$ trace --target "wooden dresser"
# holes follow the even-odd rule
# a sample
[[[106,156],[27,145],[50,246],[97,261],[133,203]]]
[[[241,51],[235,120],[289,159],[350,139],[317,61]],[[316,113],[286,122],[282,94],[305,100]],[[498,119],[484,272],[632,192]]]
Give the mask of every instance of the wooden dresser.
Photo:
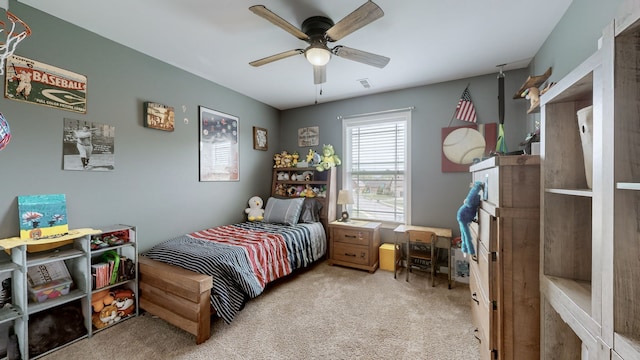
[[[379,265],[379,256],[380,238],[379,229],[382,224],[375,222],[370,222],[354,220],[345,223],[336,221],[329,223],[330,235],[329,254],[328,265],[340,265],[369,271],[371,273],[375,272]]]
[[[539,241],[540,235],[539,207],[540,201],[540,156],[495,156],[470,167],[473,180],[484,182],[484,189],[481,193],[482,200],[478,213],[478,222],[470,224],[476,253],[471,262],[470,285],[472,312],[476,335],[480,343],[481,359],[539,359],[540,349]]]

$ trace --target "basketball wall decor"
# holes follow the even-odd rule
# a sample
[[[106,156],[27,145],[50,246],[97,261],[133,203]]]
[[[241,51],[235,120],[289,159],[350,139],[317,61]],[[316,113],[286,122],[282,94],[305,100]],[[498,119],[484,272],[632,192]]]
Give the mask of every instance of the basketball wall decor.
[[[11,134],[9,125],[4,116],[0,112],[0,150],[3,150],[8,144],[11,138]]]

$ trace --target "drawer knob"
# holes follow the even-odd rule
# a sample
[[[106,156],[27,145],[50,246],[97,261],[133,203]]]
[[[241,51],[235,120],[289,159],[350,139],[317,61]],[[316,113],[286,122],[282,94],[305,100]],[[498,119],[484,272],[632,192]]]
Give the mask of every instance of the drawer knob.
[[[479,331],[477,327],[474,331],[474,337],[479,341],[477,342],[482,343],[482,340],[481,339],[477,334]]]
[[[479,300],[477,298],[477,294],[478,293],[474,292],[472,294],[472,300],[478,304],[479,306]]]

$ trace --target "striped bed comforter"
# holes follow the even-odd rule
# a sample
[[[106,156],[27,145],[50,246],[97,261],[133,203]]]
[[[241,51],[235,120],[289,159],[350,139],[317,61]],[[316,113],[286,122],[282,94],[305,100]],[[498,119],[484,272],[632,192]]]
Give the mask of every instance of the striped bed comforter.
[[[213,276],[213,286],[211,292],[211,305],[226,323],[230,323],[248,300],[261,294],[268,283],[285,276],[297,269],[305,267],[324,256],[326,249],[326,236],[322,223],[302,224],[291,226],[253,222],[247,222],[230,225],[226,225],[195,232],[172,239],[155,246],[144,254],[149,258],[181,267],[196,272]]]

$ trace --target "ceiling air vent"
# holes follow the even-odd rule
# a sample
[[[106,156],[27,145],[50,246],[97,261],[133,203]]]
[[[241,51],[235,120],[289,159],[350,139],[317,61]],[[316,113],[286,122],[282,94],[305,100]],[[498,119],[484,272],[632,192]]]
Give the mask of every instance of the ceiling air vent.
[[[364,78],[366,79],[360,79],[358,80],[363,87],[363,88],[367,89],[371,88],[371,84],[370,84],[368,79]]]

